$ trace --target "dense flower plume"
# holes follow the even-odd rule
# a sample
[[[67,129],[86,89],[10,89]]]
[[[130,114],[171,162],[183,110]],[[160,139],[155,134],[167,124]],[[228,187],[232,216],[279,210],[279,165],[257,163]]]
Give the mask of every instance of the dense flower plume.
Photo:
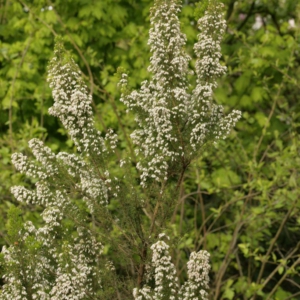
[[[158,181],[162,178],[166,181],[168,173],[168,164],[166,158],[171,158],[175,160],[184,154],[182,146],[179,150],[177,144],[181,142],[177,132],[180,131],[180,120],[183,120],[186,114],[187,104],[189,100],[189,96],[187,92],[188,86],[187,80],[189,57],[183,50],[186,41],[186,37],[180,31],[180,27],[179,20],[177,15],[180,10],[180,6],[176,3],[179,1],[163,1],[158,5],[156,5],[152,12],[151,22],[152,27],[149,33],[149,39],[148,43],[151,48],[152,55],[148,71],[152,72],[153,76],[151,80],[142,82],[140,91],[134,91],[129,94],[124,94],[121,99],[128,107],[129,109],[133,109],[139,113],[137,120],[139,128],[133,132],[131,136],[134,142],[138,147],[136,153],[142,152],[146,159],[145,163],[138,163],[138,167],[142,172],[141,178],[143,185],[148,177],[150,177]],[[124,74],[119,84],[124,87],[127,85],[127,75]]]
[[[207,300],[207,294],[209,278],[208,275],[210,269],[209,260],[209,253],[206,251],[192,252],[189,260],[187,264],[188,272],[188,279],[180,288],[175,267],[172,261],[169,251],[169,245],[165,242],[169,240],[169,237],[164,234],[160,234],[158,242],[157,242],[151,246],[152,254],[152,258],[150,266],[148,266],[148,282],[155,281],[155,287],[153,288],[146,284],[141,289],[135,288],[133,291],[134,300],[158,300],[162,299],[179,300]]]
[[[207,291],[209,288],[209,272],[210,268],[209,261],[210,254],[206,251],[200,251],[198,252],[192,252],[189,260],[187,264],[188,274],[188,279],[185,283],[181,288],[179,292],[179,300],[186,300],[195,299],[208,300],[208,295]]]
[[[104,142],[99,132],[95,130],[92,117],[91,100],[91,96],[89,95],[86,87],[80,79],[80,73],[77,66],[73,61],[72,58],[66,63],[62,61],[64,57],[58,44],[55,50],[54,55],[55,55],[50,64],[49,73],[49,82],[52,89],[52,93],[54,100],[54,105],[49,109],[49,113],[59,118],[75,143],[79,151],[95,151],[98,155],[104,150],[105,152]]]
[[[59,118],[70,135],[76,146],[78,151],[85,152],[89,155],[94,154],[99,156],[100,155],[107,150],[104,139],[99,131],[95,129],[91,104],[92,98],[88,91],[87,87],[82,78],[78,65],[74,62],[73,58],[68,56],[61,43],[57,41],[54,52],[54,56],[49,65],[48,80],[51,88],[54,101],[53,105],[49,110],[50,114]],[[113,150],[116,146],[116,136],[109,130],[107,137],[111,143]]]
[[[217,87],[217,79],[226,73],[226,67],[220,64],[221,52],[221,48],[220,44],[226,28],[226,22],[223,18],[222,10],[224,5],[222,3],[209,7],[205,14],[198,22],[200,33],[198,36],[198,41],[194,46],[195,53],[197,58],[195,69],[197,77],[195,89],[192,92],[191,99],[188,111],[190,113],[188,117],[188,125],[191,125],[190,142],[193,151],[195,151],[210,139],[217,140],[225,137],[229,134],[231,129],[241,117],[241,112],[236,110],[224,117],[223,108],[221,105],[217,105],[212,102],[213,98],[213,89]]]
[[[7,300],[17,299],[20,300],[37,299],[42,300],[77,300],[84,299],[88,296],[95,296],[95,284],[101,289],[101,279],[98,274],[96,276],[96,263],[102,251],[102,245],[96,242],[90,232],[82,228],[78,227],[78,236],[72,240],[66,240],[59,238],[60,223],[62,219],[62,215],[59,209],[50,208],[43,213],[43,218],[46,225],[38,229],[30,222],[24,223],[24,229],[20,233],[21,239],[18,243],[23,243],[27,245],[27,249],[17,247],[3,248],[2,252],[8,265],[14,266],[20,265],[20,257],[22,263],[26,262],[26,268],[23,266],[17,279],[14,273],[9,273],[4,276],[6,283],[3,287],[0,299]],[[31,282],[31,287],[26,286],[25,282]]]
[[[54,187],[66,190],[70,184],[79,192],[83,195],[83,200],[85,200],[90,211],[94,213],[94,207],[98,205],[103,205],[107,204],[108,194],[107,183],[110,179],[99,178],[98,174],[94,168],[77,155],[61,152],[55,155],[49,147],[44,146],[43,142],[37,139],[33,139],[28,143],[32,151],[40,165],[36,164],[20,153],[16,153],[12,155],[12,161],[15,166],[20,172],[25,174],[30,177],[37,178],[40,180],[36,183],[36,191],[31,191],[21,186],[14,186],[10,189],[18,201],[30,204],[55,205],[63,206],[63,203],[70,202],[69,200],[63,201],[54,201],[58,198],[55,193],[60,192],[59,189],[53,194]],[[57,181],[61,178],[61,182]],[[105,174],[108,174],[106,170]]]
[[[157,0],[152,15],[149,42],[152,54],[148,70],[153,74],[151,80],[142,82],[140,90],[129,92],[127,87],[128,81],[127,75],[123,73],[120,83],[123,93],[121,99],[130,110],[134,110],[137,114],[137,121],[139,128],[133,132],[131,136],[134,142],[138,146],[136,152],[142,154],[141,160],[138,164],[141,173],[141,182],[143,186],[149,178],[159,181],[165,181],[172,172],[171,165],[179,164],[184,168],[197,153],[204,144],[210,141],[215,141],[221,138],[225,138],[240,117],[240,111],[235,111],[226,117],[223,113],[223,107],[212,103],[213,88],[217,86],[216,79],[224,74],[226,68],[221,65],[219,61],[221,54],[220,44],[226,25],[221,12],[222,5],[218,4],[214,9],[207,12],[204,17],[199,20],[199,28],[201,32],[198,36],[199,40],[195,47],[195,51],[198,58],[196,62],[197,85],[190,95],[188,91],[189,87],[187,76],[190,72],[188,66],[190,58],[184,51],[186,36],[180,32],[180,23],[177,15],[180,10],[179,0]]]

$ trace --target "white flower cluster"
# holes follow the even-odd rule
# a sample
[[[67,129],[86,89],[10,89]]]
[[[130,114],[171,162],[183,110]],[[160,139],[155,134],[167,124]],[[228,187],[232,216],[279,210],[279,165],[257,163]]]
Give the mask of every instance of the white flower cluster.
[[[209,258],[210,256],[208,252],[204,250],[205,251],[199,251],[198,253],[194,252],[191,253],[190,258],[187,264],[188,274],[188,279],[185,283],[181,288],[179,292],[179,300],[208,300],[208,295],[207,291],[209,287],[208,282],[209,284],[209,269],[210,271]]]
[[[13,276],[5,275],[4,274],[3,279],[8,283],[6,284],[5,284],[0,295],[0,299],[7,300],[13,300],[11,299],[20,300],[28,300],[27,295],[26,289],[25,288],[22,284],[21,280],[18,279]],[[4,245],[2,252],[3,253],[6,260],[8,261],[7,254],[7,250]]]
[[[59,42],[55,45],[54,56],[50,63],[48,75],[48,80],[52,89],[52,93],[54,100],[54,104],[49,110],[50,114],[58,117],[70,135],[76,146],[78,151],[84,152],[88,155],[99,155],[107,150],[104,139],[101,137],[101,133],[95,129],[94,125],[92,107],[91,108],[92,97],[88,93],[88,89],[81,76],[79,68],[72,58],[68,56],[63,48],[62,44]],[[109,132],[106,139],[107,140],[112,142],[112,149],[115,149],[116,136]]]
[[[220,65],[221,52],[221,48],[220,44],[226,28],[226,22],[223,18],[222,10],[224,5],[220,3],[209,7],[204,16],[198,22],[200,33],[198,36],[198,41],[194,46],[195,53],[198,58],[195,66],[197,78],[197,83],[195,88],[192,93],[189,109],[188,108],[189,115],[187,124],[192,126],[190,137],[190,144],[193,151],[197,151],[197,148],[207,142],[212,137],[216,141],[227,136],[230,132],[231,128],[235,126],[236,122],[241,118],[241,111],[233,110],[229,115],[224,116],[222,105],[217,105],[213,103],[213,89],[217,87],[217,78],[225,74],[227,67]]]
[[[16,168],[18,170],[22,173],[29,177],[36,178],[43,180],[56,176],[58,173],[58,169],[56,163],[55,165],[56,158],[55,154],[51,150],[50,148],[45,146],[43,142],[35,138],[27,142],[30,148],[36,159],[36,161],[40,163],[40,165],[37,164],[28,160],[28,157],[20,153],[16,153],[12,154],[12,162]]]
[[[75,179],[79,179],[79,182],[75,184],[75,188],[83,194],[83,200],[85,200],[91,213],[93,213],[95,205],[103,205],[107,204],[108,197],[108,193],[106,185],[104,179],[99,178],[99,174],[96,173],[91,166],[85,162],[79,157],[77,155],[60,152],[57,156],[58,161],[67,168],[68,174]],[[104,173],[107,174],[107,172]]]
[[[180,32],[180,23],[177,15],[180,10],[179,0],[157,0],[152,15],[149,42],[152,54],[148,71],[152,72],[152,80],[142,82],[140,90],[129,92],[127,87],[128,81],[127,75],[123,74],[119,83],[122,88],[122,95],[121,100],[130,110],[134,110],[137,114],[136,120],[140,128],[133,132],[131,136],[134,142],[138,146],[136,150],[137,154],[141,152],[143,157],[137,166],[141,173],[141,184],[145,186],[147,179],[153,179],[157,181],[167,180],[170,165],[186,164],[206,142],[217,140],[227,135],[240,117],[240,112],[234,110],[229,116],[224,117],[223,108],[212,103],[213,88],[217,87],[216,78],[224,74],[226,68],[221,65],[219,61],[221,54],[220,42],[226,26],[225,22],[222,18],[221,5],[217,5],[214,10],[210,9],[199,22],[199,28],[201,32],[198,37],[199,41],[195,46],[195,51],[198,58],[196,64],[197,85],[190,95],[187,77],[190,72],[188,67],[190,58],[184,51],[184,46],[186,42],[186,36]]]
[[[98,285],[98,289],[101,288],[101,283],[100,278],[97,278],[94,266],[97,261],[96,256],[102,252],[102,246],[95,241],[91,235],[88,240],[86,237],[86,233],[81,232],[78,237],[71,246],[71,244],[65,245],[58,257],[58,266],[56,272],[56,276],[55,283],[50,292],[51,300],[79,300],[95,296],[95,288],[93,285],[93,276]]]
[[[42,165],[37,165],[30,161],[24,155],[16,153],[12,155],[12,162],[18,170],[28,176],[40,179],[36,184],[36,191],[31,191],[21,186],[12,186],[11,191],[17,200],[23,202],[30,204],[37,204],[47,206],[56,206],[62,208],[66,208],[67,203],[72,203],[68,200],[61,201],[60,189],[72,188],[82,195],[91,213],[93,213],[95,206],[107,204],[108,198],[108,190],[106,184],[107,179],[101,178],[94,168],[77,155],[61,152],[56,155],[38,139],[33,139],[28,143],[37,160]],[[54,188],[57,192],[52,192]],[[107,175],[109,173],[103,172]]]
[[[192,252],[189,260],[187,264],[188,272],[188,279],[180,288],[179,285],[175,267],[171,261],[171,257],[169,253],[169,245],[162,239],[169,240],[169,237],[164,234],[159,234],[159,241],[152,245],[151,249],[153,253],[151,263],[148,267],[148,272],[147,276],[148,282],[154,280],[155,287],[153,288],[146,284],[141,289],[135,288],[133,291],[134,300],[158,300],[162,299],[179,300],[207,300],[207,292],[209,280],[209,276],[208,276],[210,268],[209,261],[209,253],[206,251]]]
[[[112,129],[108,128],[110,129],[107,129],[107,131],[105,135],[105,140],[108,141],[109,146],[111,150],[114,150],[117,146],[118,138],[117,134],[114,133]]]
[[[42,180],[46,179],[48,177],[47,173],[48,172],[39,166],[36,166],[35,164],[28,160],[28,157],[20,153],[14,153],[11,158],[13,163],[17,170],[29,177],[35,178],[39,178]]]
[[[25,223],[24,232],[20,232],[21,240],[18,242],[28,244],[27,248],[15,246],[8,248],[4,247],[2,251],[7,264],[14,265],[19,268],[18,276],[14,272],[8,273],[4,276],[5,284],[0,295],[0,300],[23,299],[52,300],[77,300],[84,299],[95,296],[95,291],[101,289],[101,281],[97,269],[97,264],[103,248],[101,244],[97,243],[89,231],[78,227],[78,237],[64,240],[59,234],[60,224],[62,216],[58,209],[48,209],[43,215],[46,225],[37,230],[31,222]],[[30,247],[29,243],[34,243],[34,248]]]
[[[178,289],[178,279],[176,275],[176,270],[174,265],[171,260],[171,257],[169,253],[169,247],[163,239],[170,239],[164,234],[159,234],[159,241],[152,245],[151,248],[153,254],[152,255],[150,270],[154,274],[148,274],[148,280],[153,278],[155,282],[155,286],[153,290],[147,285],[140,289],[134,289],[133,294],[135,300],[140,300],[149,299],[153,300],[166,299],[175,300]]]

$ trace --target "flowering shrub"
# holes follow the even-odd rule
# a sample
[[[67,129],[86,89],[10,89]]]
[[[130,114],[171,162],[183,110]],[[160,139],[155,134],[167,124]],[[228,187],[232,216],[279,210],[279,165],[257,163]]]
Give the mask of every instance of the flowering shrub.
[[[130,168],[130,159],[120,160],[121,169],[118,174],[108,161],[114,158],[118,137],[109,129],[104,137],[95,127],[92,115],[91,97],[77,65],[63,47],[62,42],[58,39],[54,52],[54,57],[50,63],[48,77],[54,100],[49,113],[59,118],[76,146],[76,154],[61,152],[56,154],[39,140],[34,139],[29,142],[35,160],[20,153],[13,154],[12,162],[20,172],[33,179],[36,188],[32,191],[22,186],[12,186],[11,191],[17,200],[24,203],[43,207],[42,217],[43,225],[38,228],[31,222],[21,223],[18,208],[12,208],[9,226],[10,247],[4,247],[2,253],[5,269],[5,280],[0,299],[132,299],[132,290],[134,299],[207,299],[208,291],[209,254],[205,251],[192,252],[187,267],[188,280],[181,285],[169,252],[168,237],[161,232],[165,228],[186,168],[199,154],[204,145],[226,137],[240,116],[240,112],[234,111],[225,117],[222,106],[213,103],[213,90],[217,85],[216,79],[224,74],[225,67],[220,64],[220,42],[226,25],[222,17],[222,5],[213,2],[199,22],[199,41],[194,47],[197,58],[195,71],[196,75],[196,87],[191,90],[188,78],[193,73],[189,68],[190,57],[184,52],[186,37],[181,32],[177,15],[180,10],[179,2],[175,0],[170,1],[156,0],[152,12],[149,43],[152,54],[149,70],[152,74],[151,79],[142,83],[139,91],[129,91],[126,73],[122,73],[120,83],[122,94],[121,100],[129,109],[135,111],[138,128],[130,135],[136,147],[137,160],[136,165],[138,175]]]

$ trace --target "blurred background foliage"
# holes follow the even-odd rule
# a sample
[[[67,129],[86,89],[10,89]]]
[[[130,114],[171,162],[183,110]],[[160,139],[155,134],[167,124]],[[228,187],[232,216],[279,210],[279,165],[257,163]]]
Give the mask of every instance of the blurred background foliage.
[[[243,117],[230,137],[213,148],[204,148],[201,158],[192,165],[186,174],[169,229],[176,245],[173,255],[179,275],[185,276],[184,268],[190,252],[194,250],[205,249],[211,253],[212,270],[211,275],[211,299],[300,299],[300,195],[299,183],[300,157],[299,136],[300,114],[300,7],[297,0],[224,0],[228,28],[222,46],[224,64],[228,67],[228,74],[220,80],[219,86],[215,93],[215,100],[229,110],[240,109],[243,113]],[[96,126],[104,133],[109,126],[119,134],[119,156],[126,156],[125,148],[131,148],[129,135],[134,126],[134,116],[126,113],[120,100],[115,73],[120,65],[129,71],[131,80],[130,84],[135,87],[148,76],[147,69],[150,54],[147,44],[149,24],[149,8],[153,5],[153,0],[30,0],[0,0],[0,218],[0,246],[7,244],[5,226],[8,208],[13,204],[20,206],[9,192],[10,186],[17,184],[32,185],[24,177],[16,172],[9,161],[12,152],[22,152],[30,155],[26,143],[33,137],[40,138],[55,151],[72,150],[74,146],[57,120],[46,113],[52,102],[50,90],[46,81],[47,64],[52,55],[55,34],[64,37],[66,47],[72,52],[82,71],[93,96]],[[197,37],[197,20],[203,13],[204,2],[184,0],[181,15],[182,31],[188,36],[187,51],[193,56],[193,45]],[[35,208],[21,205],[24,220],[38,221],[38,212]]]

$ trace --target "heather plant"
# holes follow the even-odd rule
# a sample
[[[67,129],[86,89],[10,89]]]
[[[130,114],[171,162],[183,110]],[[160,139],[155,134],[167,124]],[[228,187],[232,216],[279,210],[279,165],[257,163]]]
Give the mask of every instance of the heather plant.
[[[16,199],[22,203],[42,209],[40,227],[29,221],[22,224],[19,208],[11,207],[8,229],[10,246],[2,249],[1,265],[4,269],[4,283],[0,299],[143,299],[207,299],[209,291],[209,253],[205,251],[191,252],[187,267],[187,278],[184,282],[179,279],[169,249],[175,246],[168,225],[186,169],[201,153],[201,149],[226,137],[240,117],[239,110],[225,116],[222,106],[213,103],[213,90],[217,85],[217,79],[225,73],[225,67],[220,64],[220,44],[226,25],[222,15],[222,5],[212,0],[199,23],[200,34],[194,48],[197,58],[195,68],[196,85],[191,89],[190,78],[194,73],[189,69],[190,58],[185,52],[186,36],[181,33],[178,15],[181,6],[177,0],[156,0],[151,13],[151,26],[149,44],[152,55],[148,70],[151,74],[151,80],[142,82],[139,90],[130,91],[128,80],[128,75],[120,70],[121,101],[135,113],[137,128],[131,135],[135,148],[135,154],[120,154],[117,150],[118,136],[110,128],[104,135],[95,128],[90,93],[77,65],[71,56],[64,48],[61,39],[57,39],[53,58],[49,64],[48,81],[52,90],[54,105],[48,110],[51,115],[58,117],[76,147],[75,153],[60,152],[56,154],[40,140],[34,139],[28,142],[34,158],[18,153],[13,154],[12,161],[17,170],[31,178],[32,190],[21,186],[12,186],[11,191]],[[120,168],[111,163],[117,160]]]

